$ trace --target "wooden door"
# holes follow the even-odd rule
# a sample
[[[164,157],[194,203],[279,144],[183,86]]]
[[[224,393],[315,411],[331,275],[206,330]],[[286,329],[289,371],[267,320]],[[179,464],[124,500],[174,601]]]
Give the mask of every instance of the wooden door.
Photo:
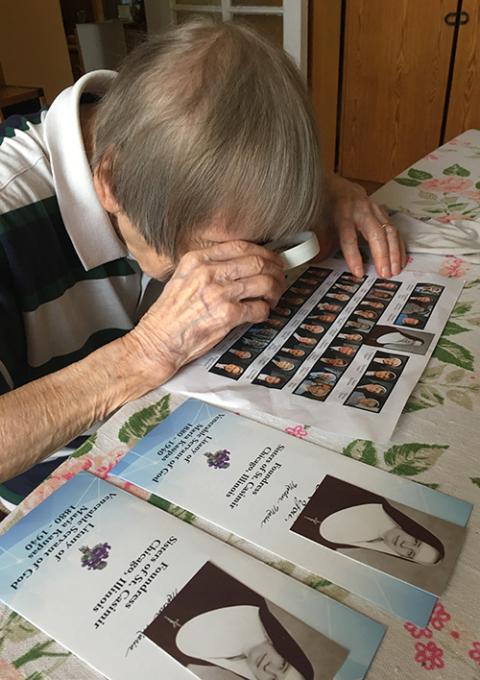
[[[340,142],[339,173],[350,178],[383,183],[439,145],[454,30],[444,19],[447,13],[457,11],[457,0],[346,0],[344,48],[344,61]]]
[[[465,16],[468,22],[460,25],[454,67],[451,93],[448,105],[448,112],[445,136],[446,141],[471,128],[480,129],[480,4],[478,0],[463,0],[461,21]]]

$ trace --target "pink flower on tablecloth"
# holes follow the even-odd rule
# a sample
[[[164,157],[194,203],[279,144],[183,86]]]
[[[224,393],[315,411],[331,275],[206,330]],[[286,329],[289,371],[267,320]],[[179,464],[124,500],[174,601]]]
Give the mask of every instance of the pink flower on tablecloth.
[[[443,649],[435,644],[435,642],[431,641],[426,644],[420,642],[415,645],[416,654],[415,657],[415,661],[422,665],[425,670],[441,669],[445,665],[443,657]]]
[[[20,671],[5,660],[0,658],[0,676],[2,680],[24,680],[25,677]]]
[[[451,619],[451,615],[447,612],[441,602],[437,602],[431,616],[430,623],[435,630],[442,630],[447,622]]]
[[[291,435],[299,438],[303,438],[307,436],[307,432],[303,426],[302,425],[298,425],[294,427],[286,427],[285,432]]]
[[[441,275],[449,277],[461,277],[465,275],[469,268],[463,260],[454,256],[447,256],[446,260],[440,269],[439,272]]]
[[[126,449],[117,449],[104,454],[100,453],[91,456],[87,456],[91,459],[92,466],[90,471],[94,474],[104,479],[106,478],[112,469],[126,453]]]
[[[469,191],[463,193],[464,196],[474,201],[480,202],[480,190],[477,189]]]
[[[55,491],[63,485],[67,480],[62,478],[60,475],[56,477],[52,477],[47,479],[35,489],[27,497],[22,503],[22,509],[27,512],[35,508]]]
[[[416,626],[410,622],[404,623],[404,628],[408,631],[413,638],[418,639],[424,637],[428,639],[432,638],[432,631],[428,628],[420,628]]]
[[[147,501],[150,497],[151,493],[129,482],[122,480],[110,478],[109,481],[116,486],[127,491],[140,498]]]
[[[444,178],[434,178],[424,181],[419,185],[419,189],[428,191],[441,192],[461,193],[469,189],[473,186],[472,180],[467,179],[452,175]]]
[[[439,158],[440,157],[436,154],[434,153],[430,153],[425,156],[424,157],[422,160],[438,160]]]
[[[452,222],[459,220],[463,220],[467,218],[467,216],[459,213],[450,213],[450,214],[438,216],[435,217],[436,220],[444,224],[449,224]]]
[[[480,641],[473,641],[472,646],[468,653],[469,657],[478,665],[480,666]]]
[[[66,481],[74,477],[78,472],[89,469],[92,465],[91,460],[86,456],[84,457],[67,459],[63,464],[52,473],[52,478],[58,478],[61,480]]]

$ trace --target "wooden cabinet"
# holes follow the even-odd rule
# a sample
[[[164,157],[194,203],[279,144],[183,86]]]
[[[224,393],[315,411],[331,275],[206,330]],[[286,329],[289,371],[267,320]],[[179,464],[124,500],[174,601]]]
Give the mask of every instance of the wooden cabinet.
[[[361,0],[311,0],[310,81],[313,99],[323,138],[327,166],[347,177],[369,183],[383,183],[446,140],[471,127],[480,127],[480,2],[474,0]]]
[[[0,60],[2,64],[5,83],[9,85],[43,88],[48,105],[59,92],[72,83],[72,74],[63,26],[59,0],[22,0],[22,2],[9,2],[5,0],[1,5],[0,28]]]

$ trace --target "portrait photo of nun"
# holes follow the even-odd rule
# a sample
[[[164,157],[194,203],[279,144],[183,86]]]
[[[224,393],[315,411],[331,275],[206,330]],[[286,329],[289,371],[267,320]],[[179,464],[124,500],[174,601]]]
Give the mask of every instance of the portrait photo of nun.
[[[415,330],[400,328],[392,326],[376,325],[365,339],[365,344],[382,348],[386,350],[399,351],[414,354],[424,355],[428,350],[433,340],[434,336],[432,333],[415,331]]]
[[[438,595],[442,593],[454,568],[465,537],[465,529],[456,525],[332,476],[326,475],[291,528],[293,532],[355,560],[371,566],[413,585]]]
[[[348,656],[347,650],[260,595],[212,563],[207,562],[144,631],[144,635],[202,680],[327,680],[333,678]]]

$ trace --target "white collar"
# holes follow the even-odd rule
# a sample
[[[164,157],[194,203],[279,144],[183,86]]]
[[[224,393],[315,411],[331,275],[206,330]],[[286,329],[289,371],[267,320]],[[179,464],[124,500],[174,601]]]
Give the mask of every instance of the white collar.
[[[54,184],[61,214],[68,234],[85,269],[89,270],[107,262],[126,256],[126,249],[116,234],[108,215],[101,205],[95,192],[92,175],[85,151],[80,124],[79,109],[81,95],[86,92],[103,95],[117,74],[113,71],[100,70],[88,73],[81,78],[72,86],[61,92],[51,105],[45,120],[47,145],[49,150]]]
[[[198,615],[183,625],[178,632],[176,638],[177,647],[185,655],[203,660],[214,665],[230,670],[248,680],[256,680],[246,660],[250,650],[266,641],[268,637],[261,622],[258,607],[251,605],[237,605],[209,611]]]

